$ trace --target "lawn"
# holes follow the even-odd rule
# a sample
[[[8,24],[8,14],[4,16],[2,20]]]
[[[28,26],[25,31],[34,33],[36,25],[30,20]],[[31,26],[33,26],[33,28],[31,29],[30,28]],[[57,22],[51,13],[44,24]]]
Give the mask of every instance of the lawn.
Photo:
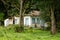
[[[25,31],[20,33],[14,32],[9,31],[11,30],[5,30],[7,29],[2,30],[0,27],[0,40],[60,40],[60,33],[58,33],[55,35],[51,35],[49,31],[45,31],[36,29],[32,30],[28,29],[30,30],[25,30]]]

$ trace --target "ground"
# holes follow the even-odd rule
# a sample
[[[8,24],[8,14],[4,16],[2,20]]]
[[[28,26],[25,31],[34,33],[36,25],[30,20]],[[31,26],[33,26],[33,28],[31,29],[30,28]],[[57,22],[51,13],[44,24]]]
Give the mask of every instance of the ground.
[[[0,27],[0,40],[60,40],[60,33],[55,34],[57,35],[52,35],[51,36],[50,31],[47,31],[35,29],[30,29],[26,30],[23,32],[19,33],[15,32],[11,32],[11,30],[2,30]]]

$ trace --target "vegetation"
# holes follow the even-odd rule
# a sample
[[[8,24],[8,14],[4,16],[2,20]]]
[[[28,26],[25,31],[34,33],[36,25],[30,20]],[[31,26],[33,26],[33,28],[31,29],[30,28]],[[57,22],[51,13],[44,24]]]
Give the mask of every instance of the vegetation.
[[[31,29],[25,30],[25,31],[20,33],[16,32],[14,32],[13,28],[9,29],[8,28],[0,27],[0,40],[60,40],[60,32],[53,36],[54,35],[51,35],[49,31],[45,31],[37,29]]]
[[[57,0],[49,0],[47,1],[47,0],[44,1],[44,0],[40,0],[40,1],[35,0],[36,4],[34,3],[34,0],[31,1],[35,4],[33,5],[33,7],[36,6],[37,9],[42,10],[42,9],[46,9],[44,10],[45,11],[44,14],[51,14],[49,15],[50,17],[49,17],[50,18],[50,22],[51,22],[51,34],[55,34],[56,33],[56,18],[55,17],[56,14],[55,14],[55,10],[58,9],[58,8],[60,5],[58,3],[59,0],[57,1]],[[21,7],[20,7],[20,12],[21,12],[20,14],[22,13],[23,10],[22,10],[22,7],[23,7],[23,1],[21,0],[21,2],[20,3],[21,5],[20,5]],[[21,25],[23,24],[23,21],[22,21],[23,19],[20,20],[22,24]],[[23,14],[19,16],[24,17],[22,16]],[[43,15],[44,17],[45,15]],[[56,5],[57,5],[57,6]],[[59,6],[58,5],[59,5]],[[46,10],[46,11],[45,10]],[[44,19],[44,18],[43,18]]]
[[[59,13],[60,9],[60,0],[0,0],[0,23],[2,23],[5,22],[3,20],[7,18],[12,17],[18,15],[20,16],[20,23],[18,28],[17,29],[18,31],[20,26],[21,30],[23,30],[23,18],[25,13],[27,13],[32,10],[38,10],[41,12],[40,15],[41,13],[40,18],[41,18],[45,20],[46,22],[50,22],[51,26],[50,24],[51,29],[51,33],[54,34],[56,33],[56,26],[57,28],[59,24],[60,26],[59,22],[60,24],[60,18],[59,20],[60,16],[60,11]],[[57,26],[56,24],[57,22]],[[2,21],[3,21],[3,22],[2,22]]]

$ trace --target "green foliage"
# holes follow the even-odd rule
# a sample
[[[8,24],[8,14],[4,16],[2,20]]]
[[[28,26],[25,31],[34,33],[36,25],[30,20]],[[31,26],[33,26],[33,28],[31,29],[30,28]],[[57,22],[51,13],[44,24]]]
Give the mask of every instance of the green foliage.
[[[4,27],[0,27],[0,40],[60,40],[60,35],[59,37],[60,33],[57,33],[57,34],[53,36],[54,35],[51,35],[49,31],[44,31],[36,29],[34,29],[34,32],[33,32],[26,30],[25,31],[25,32],[18,33],[16,32],[12,32],[12,29],[10,33],[10,30],[8,30]],[[29,30],[31,30],[30,28]],[[49,36],[48,37],[48,35],[49,35]]]
[[[24,26],[20,27],[18,26],[20,25],[10,25],[6,28],[11,31],[12,30],[14,32],[23,32],[24,30]]]
[[[40,16],[40,18],[46,21],[50,21],[50,16],[49,9],[45,8],[43,9],[41,9]]]
[[[17,26],[19,27],[16,27],[16,32],[23,32],[24,31],[24,27],[23,26],[21,27]]]
[[[3,21],[4,14],[1,12],[0,13],[0,20]]]

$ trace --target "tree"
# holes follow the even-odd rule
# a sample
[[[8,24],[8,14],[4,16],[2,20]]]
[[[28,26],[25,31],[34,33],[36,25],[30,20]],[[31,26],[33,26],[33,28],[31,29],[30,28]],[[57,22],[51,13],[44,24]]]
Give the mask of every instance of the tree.
[[[23,24],[23,20],[24,14],[29,12],[29,11],[33,9],[33,5],[35,5],[36,0],[35,1],[33,0],[21,0],[19,1],[20,3],[20,26],[24,25]]]
[[[3,20],[4,22],[3,16],[4,18],[4,13],[2,12],[0,12],[0,25],[3,25]]]
[[[37,2],[37,6],[41,11],[42,9],[46,12],[44,13],[43,14],[49,14],[50,13],[51,16],[50,17],[51,18],[51,34],[55,34],[56,33],[56,22],[55,19],[57,19],[55,18],[55,8],[58,8],[58,7],[56,7],[57,0],[41,0]],[[45,16],[45,15],[42,15]],[[58,5],[59,5],[59,4]],[[42,14],[42,13],[41,13]]]
[[[5,19],[9,17],[10,16],[17,15],[19,11],[19,5],[18,0],[0,0],[1,2],[2,9],[1,7],[2,11],[3,12],[4,12],[6,18]],[[7,15],[7,16],[6,17],[6,15]]]
[[[58,10],[58,7],[60,7],[59,5],[60,5],[60,3],[59,0],[0,0],[1,4],[0,5],[2,6],[0,7],[1,9],[0,10],[2,10],[2,12],[4,12],[5,16],[4,17],[7,15],[6,19],[8,16],[16,15],[17,13],[19,13],[18,15],[20,14],[20,23],[19,26],[23,26],[23,18],[25,13],[29,12],[30,10],[32,10],[32,9],[39,9],[41,11],[41,14],[43,14],[42,16],[44,16],[42,17],[43,19],[47,20],[47,17],[49,19],[48,21],[51,21],[51,33],[54,34],[56,33],[56,21],[55,20],[56,18],[55,18],[55,12],[56,12],[55,10],[57,9]],[[19,12],[20,11],[20,13]],[[45,15],[45,14],[47,14]],[[51,20],[50,19],[51,18]],[[1,8],[2,7],[2,8]],[[40,15],[41,16],[41,15]]]

